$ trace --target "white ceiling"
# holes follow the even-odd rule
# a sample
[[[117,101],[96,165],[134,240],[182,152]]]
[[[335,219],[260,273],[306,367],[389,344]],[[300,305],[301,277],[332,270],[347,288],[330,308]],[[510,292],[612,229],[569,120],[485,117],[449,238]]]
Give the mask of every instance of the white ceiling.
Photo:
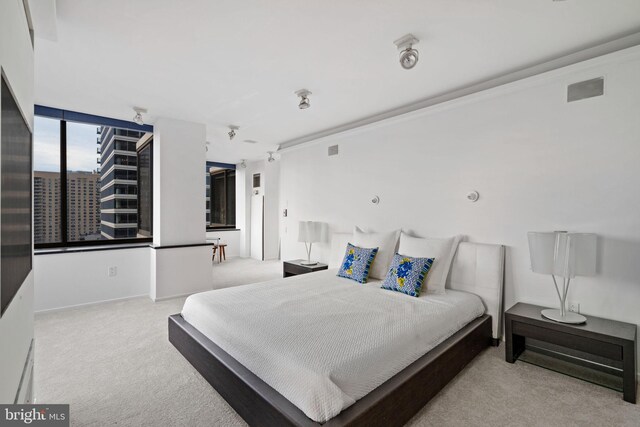
[[[133,117],[133,105],[148,108],[147,123],[162,115],[207,124],[208,159],[225,162],[262,158],[279,143],[350,122],[640,30],[640,0],[603,0],[398,0],[390,1],[352,0],[275,0],[269,1],[239,0],[57,0],[56,36],[50,36],[52,23],[46,25],[48,34],[36,39],[35,96],[38,104],[129,120]],[[419,38],[420,61],[414,70],[402,70],[393,41],[410,32]],[[294,90],[310,88],[312,108],[299,111]],[[231,124],[241,127],[232,143],[226,134]],[[257,140],[259,144],[243,144],[244,139]]]

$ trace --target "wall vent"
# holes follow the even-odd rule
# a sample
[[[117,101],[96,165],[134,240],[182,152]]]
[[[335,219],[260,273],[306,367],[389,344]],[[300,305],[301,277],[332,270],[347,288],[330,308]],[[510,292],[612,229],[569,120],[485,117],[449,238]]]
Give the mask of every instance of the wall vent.
[[[339,151],[339,147],[338,145],[328,146],[328,156],[331,156],[338,155]]]
[[[261,175],[259,174],[253,174],[253,188],[260,188],[261,184]]]
[[[589,98],[604,95],[604,77],[601,77],[571,84],[567,88],[567,102],[571,102]]]

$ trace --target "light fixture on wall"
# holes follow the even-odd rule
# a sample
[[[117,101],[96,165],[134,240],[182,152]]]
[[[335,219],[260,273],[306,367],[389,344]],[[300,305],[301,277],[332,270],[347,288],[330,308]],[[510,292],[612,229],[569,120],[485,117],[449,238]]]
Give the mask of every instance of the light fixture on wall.
[[[133,118],[133,122],[139,125],[144,125],[144,121],[142,115],[142,113],[147,113],[147,109],[139,107],[133,107],[134,110],[136,114],[135,114]]]
[[[241,159],[240,167],[244,169],[245,168],[247,167],[246,163],[246,159]]]
[[[267,160],[269,163],[270,161],[270,163],[275,161],[276,160],[273,156],[273,153],[275,152],[269,151],[268,152],[266,152],[270,155],[269,156]]]
[[[570,280],[576,276],[592,276],[596,274],[596,267],[597,235],[587,233],[568,233],[564,230],[555,232],[529,232],[528,236],[531,266],[533,272],[551,275],[560,301],[560,309],[546,309],[541,311],[542,316],[551,320],[563,323],[580,324],[586,321],[585,317],[577,313],[567,311],[566,303]],[[563,278],[561,288],[557,284],[556,276]]]
[[[300,97],[300,101],[298,105],[299,109],[306,109],[310,107],[310,101],[308,97],[308,96],[312,94],[309,90],[305,89],[301,89],[297,91],[296,90],[295,94]]]
[[[230,125],[229,127],[230,131],[228,132],[228,136],[231,142],[237,134],[236,131],[239,130],[239,127],[234,125]]]
[[[418,61],[419,57],[418,51],[412,46],[416,44],[420,41],[416,37],[411,34],[407,34],[394,42],[400,52],[400,56],[399,61],[401,65],[404,69],[410,69],[414,68]]]

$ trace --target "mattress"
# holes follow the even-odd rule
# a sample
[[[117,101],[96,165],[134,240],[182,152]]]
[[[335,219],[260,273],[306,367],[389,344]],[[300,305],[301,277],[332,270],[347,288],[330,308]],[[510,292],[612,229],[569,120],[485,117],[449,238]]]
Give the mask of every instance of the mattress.
[[[363,285],[337,276],[334,269],[283,279],[205,292],[187,297],[182,312],[183,318],[316,422],[324,422],[332,418],[426,353],[474,319],[485,313],[484,305],[479,297],[470,293],[448,290],[445,294],[416,298],[380,288],[380,280]]]

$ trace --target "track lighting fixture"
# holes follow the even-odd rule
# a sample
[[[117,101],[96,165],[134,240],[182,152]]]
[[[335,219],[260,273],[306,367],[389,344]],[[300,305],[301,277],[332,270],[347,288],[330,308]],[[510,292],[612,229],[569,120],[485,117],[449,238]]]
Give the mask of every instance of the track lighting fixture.
[[[410,69],[414,68],[417,63],[419,58],[418,51],[412,47],[420,41],[416,37],[411,34],[407,34],[394,42],[400,51],[400,56],[399,61],[401,65],[404,69]]]
[[[230,125],[229,127],[230,131],[228,133],[229,139],[232,140],[233,140],[236,135],[236,130],[240,129],[239,128],[238,126]]]
[[[301,109],[306,109],[310,107],[310,101],[308,97],[308,96],[312,94],[309,90],[305,89],[302,89],[295,92],[295,94],[301,98],[298,106],[300,110]]]
[[[245,168],[247,167],[246,163],[246,159],[241,159],[240,167],[244,169]]]
[[[143,116],[142,118],[142,113],[147,113],[147,109],[139,107],[133,107],[133,108],[136,113],[133,118],[133,122],[139,125],[144,125]]]
[[[273,153],[275,152],[269,151],[268,152],[266,152],[270,155],[269,156],[267,160],[269,163],[270,161],[270,163],[275,161],[276,160],[273,156]]]

